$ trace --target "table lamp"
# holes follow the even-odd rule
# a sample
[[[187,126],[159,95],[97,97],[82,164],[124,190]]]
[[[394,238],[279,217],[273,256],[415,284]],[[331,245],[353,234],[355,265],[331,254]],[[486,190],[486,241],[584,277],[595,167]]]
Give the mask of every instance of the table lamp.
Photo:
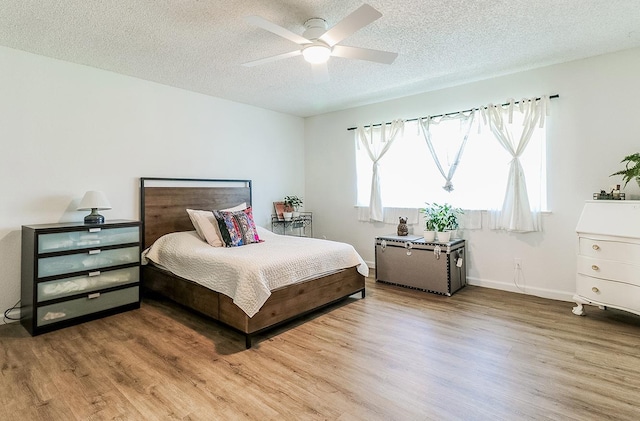
[[[91,213],[84,218],[84,224],[99,224],[105,222],[104,216],[98,214],[97,210],[107,210],[112,208],[105,194],[100,191],[87,191],[81,201],[77,210],[91,210]]]

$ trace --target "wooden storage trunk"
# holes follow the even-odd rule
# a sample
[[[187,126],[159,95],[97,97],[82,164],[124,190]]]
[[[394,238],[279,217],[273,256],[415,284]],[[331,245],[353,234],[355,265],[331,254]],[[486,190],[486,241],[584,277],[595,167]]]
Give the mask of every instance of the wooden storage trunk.
[[[447,243],[425,242],[422,237],[389,235],[376,238],[375,255],[376,281],[389,283],[449,296],[466,285],[466,273],[465,240],[453,240]]]

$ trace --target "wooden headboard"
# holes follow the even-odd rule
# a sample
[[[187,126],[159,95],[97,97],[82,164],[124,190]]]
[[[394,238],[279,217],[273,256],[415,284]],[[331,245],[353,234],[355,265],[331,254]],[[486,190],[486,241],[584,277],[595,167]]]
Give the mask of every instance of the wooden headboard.
[[[147,178],[140,178],[140,216],[143,228],[143,249],[147,248],[157,239],[163,235],[172,232],[195,230],[185,209],[211,210],[229,208],[244,202],[250,207],[252,199],[251,180],[188,179],[176,178]]]

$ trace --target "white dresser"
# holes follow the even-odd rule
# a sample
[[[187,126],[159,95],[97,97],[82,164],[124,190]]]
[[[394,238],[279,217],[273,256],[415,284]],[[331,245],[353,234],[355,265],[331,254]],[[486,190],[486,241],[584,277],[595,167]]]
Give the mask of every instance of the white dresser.
[[[573,298],[577,305],[572,312],[577,315],[585,315],[583,304],[597,305],[602,309],[610,307],[628,311],[640,315],[640,201],[633,200],[619,201],[594,200],[586,202],[576,229],[578,236],[576,294]]]

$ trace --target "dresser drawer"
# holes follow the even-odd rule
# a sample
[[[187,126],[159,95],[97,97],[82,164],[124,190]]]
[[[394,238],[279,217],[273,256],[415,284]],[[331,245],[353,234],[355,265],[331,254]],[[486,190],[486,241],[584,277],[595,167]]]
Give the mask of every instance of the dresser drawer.
[[[87,275],[66,278],[45,282],[38,283],[37,292],[37,301],[39,302],[75,295],[84,292],[89,292],[101,289],[137,282],[139,281],[139,266],[103,272],[97,271],[91,272]]]
[[[589,300],[606,305],[610,305],[627,310],[631,310],[637,313],[640,308],[640,287],[624,283],[600,279],[577,274],[577,294]]]
[[[607,260],[582,256],[578,256],[577,261],[577,273],[593,277],[622,282],[635,285],[640,286],[640,265],[619,262],[611,260]]]
[[[96,298],[85,297],[54,304],[44,306],[37,308],[37,326],[42,326],[102,311],[137,302],[139,299],[139,287],[133,287],[101,294],[96,293]]]
[[[44,234],[38,235],[38,253],[43,253],[74,250],[89,248],[98,248],[106,246],[133,243],[138,243],[140,238],[139,229],[136,225],[132,227],[112,228],[107,229],[98,227],[94,227],[79,231]]]
[[[38,265],[37,276],[40,278],[75,272],[86,271],[113,266],[139,262],[140,256],[139,246],[107,250],[97,249],[82,253],[44,258],[38,258]]]
[[[634,262],[640,262],[640,244],[629,243],[620,241],[601,240],[584,237],[579,237],[579,255],[597,258],[631,263]]]

